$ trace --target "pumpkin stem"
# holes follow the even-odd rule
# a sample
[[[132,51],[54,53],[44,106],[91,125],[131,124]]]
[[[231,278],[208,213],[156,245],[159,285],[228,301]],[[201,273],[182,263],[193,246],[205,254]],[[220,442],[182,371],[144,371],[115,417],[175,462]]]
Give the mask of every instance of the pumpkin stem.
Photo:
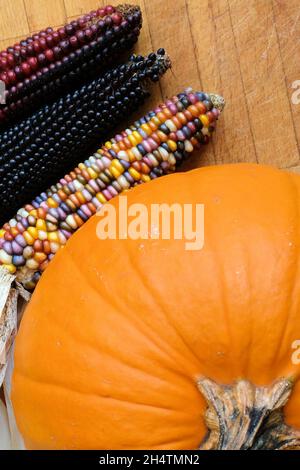
[[[205,420],[210,433],[200,447],[201,450],[245,450],[249,449],[256,450],[260,449],[271,450],[293,450],[300,449],[300,432],[291,428],[284,423],[283,408],[291,395],[293,384],[292,380],[281,379],[269,387],[257,387],[245,380],[238,380],[235,384],[227,386],[220,385],[209,379],[205,378],[198,381],[198,387],[208,403]]]

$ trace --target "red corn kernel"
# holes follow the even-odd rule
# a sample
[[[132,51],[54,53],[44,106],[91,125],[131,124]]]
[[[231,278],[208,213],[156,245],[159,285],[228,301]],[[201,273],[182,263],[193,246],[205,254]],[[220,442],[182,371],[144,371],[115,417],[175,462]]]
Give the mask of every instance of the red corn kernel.
[[[11,84],[16,82],[17,78],[15,72],[13,70],[9,70],[8,72],[7,70],[7,78],[9,82],[10,84],[11,82]]]
[[[78,40],[76,36],[71,36],[69,39],[69,41],[72,47],[76,48],[78,45]]]
[[[6,58],[4,57],[3,56],[0,60],[0,68],[5,69],[7,68],[8,64],[8,62]]]
[[[0,80],[1,80],[7,84],[8,83],[8,79],[7,74],[6,72],[2,72],[0,75]]]
[[[66,33],[64,29],[65,28],[59,28],[58,31],[59,34],[61,39],[64,39],[66,37]]]
[[[122,17],[119,13],[114,13],[112,16],[112,20],[115,25],[120,25],[122,21],[123,18]]]
[[[105,9],[103,8],[101,8],[97,10],[97,16],[102,17],[106,16],[105,15]]]
[[[52,35],[53,43],[56,44],[60,41],[60,37],[59,33],[55,31],[55,32],[52,33]]]
[[[45,56],[47,60],[51,62],[53,61],[55,57],[54,58],[54,53],[52,49],[47,49],[45,52]]]
[[[109,5],[105,7],[105,11],[107,15],[110,15],[115,12],[115,8],[113,6]]]
[[[39,53],[41,51],[41,47],[39,41],[37,40],[36,39],[33,43],[33,48],[35,52]]]
[[[30,65],[26,62],[25,62],[21,64],[21,69],[24,74],[24,75],[29,76],[31,73],[31,69]]]
[[[41,37],[39,41],[41,49],[44,50],[47,48],[47,42],[45,37]]]
[[[38,67],[38,62],[36,57],[30,57],[27,62],[28,62],[28,63],[32,70],[36,70]]]

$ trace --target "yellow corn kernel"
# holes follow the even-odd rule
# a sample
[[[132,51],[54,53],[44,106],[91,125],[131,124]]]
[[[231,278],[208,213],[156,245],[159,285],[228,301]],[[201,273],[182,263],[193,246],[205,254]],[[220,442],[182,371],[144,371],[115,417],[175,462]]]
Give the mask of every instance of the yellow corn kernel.
[[[47,200],[47,204],[48,204],[50,208],[56,208],[58,207],[58,203],[51,197],[50,196]]]
[[[140,180],[141,176],[141,174],[133,168],[132,167],[128,169],[130,170],[128,170],[130,174],[136,181]]]
[[[87,170],[89,174],[92,179],[96,179],[98,176],[98,174],[90,167],[88,167]]]
[[[141,179],[143,182],[147,182],[151,181],[151,178],[148,176],[150,175],[142,174]]]
[[[109,141],[108,140],[105,144],[105,146],[107,149],[111,149],[112,145],[113,144]]]
[[[5,267],[9,272],[9,273],[13,274],[15,273],[17,269],[16,266],[15,266],[12,264],[6,264]]]
[[[54,232],[49,232],[48,235],[48,240],[51,242],[59,243],[59,239],[58,232],[56,231]]]
[[[45,220],[41,219],[37,219],[36,226],[37,229],[39,230],[46,231],[47,229]]]
[[[36,209],[32,209],[29,213],[29,215],[33,216],[34,217],[38,217],[37,210]]]
[[[24,231],[22,235],[23,235],[28,245],[33,245],[34,241],[34,239],[28,231]],[[29,228],[31,228],[30,226]]]
[[[124,168],[118,159],[113,159],[115,160],[112,160],[111,166],[113,166],[121,173],[125,172],[124,171]]]
[[[82,170],[86,170],[86,165],[84,163],[80,163],[79,162],[78,167],[82,172]],[[98,151],[97,151],[98,153],[100,152]]]
[[[172,140],[168,140],[167,143],[171,151],[173,152],[177,150],[177,146],[176,142]]]
[[[130,142],[132,146],[136,146],[138,143],[136,139],[133,134],[129,134],[131,135],[128,135],[128,139]]]
[[[152,124],[153,122],[158,128],[161,124],[161,121],[159,120],[157,116],[153,116],[151,119]]]
[[[207,127],[209,126],[209,120],[207,116],[203,114],[199,116],[199,118],[204,126]]]
[[[142,123],[141,128],[148,136],[152,134],[152,131],[148,124],[143,124]]]
[[[5,234],[6,233],[4,229],[0,229],[0,238],[3,238]]]
[[[107,202],[107,200],[103,194],[101,193],[97,193],[96,196],[99,201],[99,202],[103,204]]]
[[[38,237],[38,231],[36,227],[33,227],[31,226],[27,228],[27,232],[31,235],[33,239],[37,239]]]
[[[113,177],[117,179],[121,174],[119,170],[117,170],[114,166],[110,166],[110,172],[112,173]]]
[[[134,130],[136,131],[133,131],[132,136],[133,134],[136,139],[138,143],[141,143],[143,140],[142,136],[140,135],[138,131]]]

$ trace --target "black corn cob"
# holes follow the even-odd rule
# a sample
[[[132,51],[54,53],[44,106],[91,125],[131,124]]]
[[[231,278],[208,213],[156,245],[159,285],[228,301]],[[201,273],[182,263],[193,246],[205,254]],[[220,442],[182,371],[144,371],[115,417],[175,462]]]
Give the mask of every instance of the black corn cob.
[[[32,115],[0,134],[0,189],[2,196],[0,203],[0,223],[10,218],[20,206],[52,184],[98,144],[100,139],[129,113],[137,109],[149,93],[147,89],[147,81],[157,81],[170,65],[169,59],[163,50],[159,50],[157,54],[153,53],[146,57],[138,56],[133,56],[127,64],[119,65],[99,78],[84,84],[78,89],[62,97],[50,105],[46,105]]]
[[[0,66],[5,67],[9,57],[13,64],[11,69],[4,69],[0,74],[0,78],[6,85],[6,104],[0,107],[0,125],[5,125],[21,117],[39,105],[41,99],[50,99],[66,88],[92,77],[103,70],[125,51],[130,49],[137,40],[142,23],[141,12],[139,6],[121,5],[116,8],[110,6],[88,15],[63,27],[56,31],[41,32],[38,39],[29,38],[23,42],[24,46],[16,45],[17,50],[9,47],[6,52],[7,56],[0,55]]]

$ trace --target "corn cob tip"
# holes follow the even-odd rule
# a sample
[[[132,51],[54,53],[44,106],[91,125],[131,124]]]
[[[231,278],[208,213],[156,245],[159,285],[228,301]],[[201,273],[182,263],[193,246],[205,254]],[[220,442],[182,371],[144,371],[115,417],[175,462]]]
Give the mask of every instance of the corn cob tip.
[[[145,64],[149,64],[147,73],[144,74],[143,85],[145,85],[145,88],[147,91],[151,82],[157,82],[161,76],[165,74],[170,67],[171,69],[171,62],[170,58],[163,48],[159,48],[156,53],[150,53],[146,58],[140,55],[134,54],[129,58],[129,63],[136,64],[137,69],[143,69],[145,66]]]
[[[171,66],[172,65],[171,60],[169,56],[165,51],[164,49],[158,49],[157,54],[157,61],[160,71],[160,75],[163,75]]]
[[[226,103],[225,99],[221,96],[217,94],[213,93],[209,93],[211,100],[215,108],[222,112],[224,108]]]
[[[137,5],[125,4],[121,4],[116,7],[116,10],[120,13],[126,18],[129,16],[136,14],[139,14],[140,18],[139,27],[142,27],[142,22],[143,22],[141,10],[139,6]]]

